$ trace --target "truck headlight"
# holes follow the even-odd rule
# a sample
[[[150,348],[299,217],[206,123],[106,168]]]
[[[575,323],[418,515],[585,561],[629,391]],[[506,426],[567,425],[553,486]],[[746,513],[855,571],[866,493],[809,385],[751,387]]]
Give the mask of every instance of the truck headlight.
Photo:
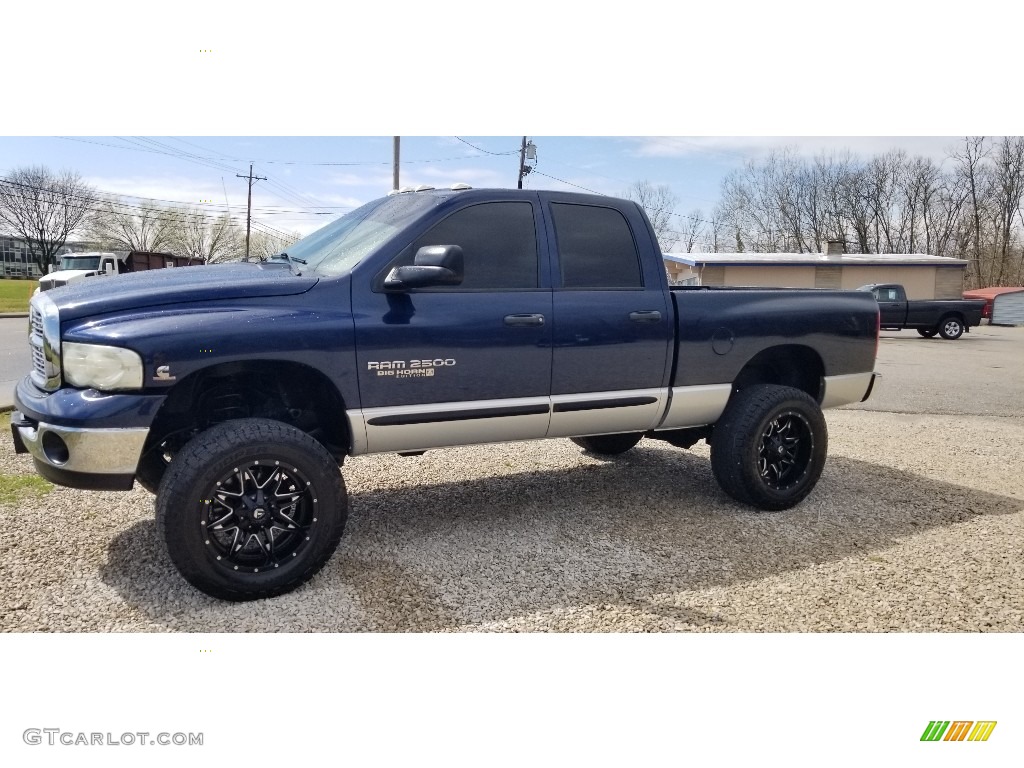
[[[100,345],[66,342],[62,344],[63,356],[63,372],[66,381],[74,386],[87,387],[104,390],[140,389],[143,383],[143,364],[140,356],[133,351],[123,348]]]

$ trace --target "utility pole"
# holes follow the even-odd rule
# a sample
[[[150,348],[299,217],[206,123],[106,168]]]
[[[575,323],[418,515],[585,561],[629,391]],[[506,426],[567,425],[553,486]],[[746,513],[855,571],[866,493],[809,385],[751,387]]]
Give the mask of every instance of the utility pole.
[[[396,135],[393,139],[393,190],[397,191],[399,187],[400,147],[400,137]]]
[[[517,189],[523,189],[523,177],[527,174],[525,163],[526,149],[527,137],[523,135],[520,155],[520,159]]]
[[[236,177],[248,179],[248,194],[247,217],[246,240],[246,247],[244,261],[249,262],[250,244],[251,212],[251,206],[252,186],[255,180],[267,180],[266,177],[253,176],[253,164],[250,162],[250,171],[247,177],[236,173]]]
[[[526,160],[531,160],[536,161],[536,146],[524,136],[522,142],[520,153],[520,160],[517,189],[523,189],[523,178],[533,170],[533,166],[527,165]]]

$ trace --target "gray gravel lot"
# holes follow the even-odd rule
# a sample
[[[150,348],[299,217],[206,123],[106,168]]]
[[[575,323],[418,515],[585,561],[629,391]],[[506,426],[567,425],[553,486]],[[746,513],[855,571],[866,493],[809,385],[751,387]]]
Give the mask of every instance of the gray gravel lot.
[[[127,493],[90,493],[62,488],[0,507],[7,529],[0,541],[0,630],[13,631],[998,631],[1024,631],[1024,330],[983,326],[957,342],[919,339],[915,334],[883,334],[877,369],[885,375],[869,403],[829,411],[830,458],[816,491],[799,507],[782,513],[755,512],[734,503],[717,489],[703,443],[686,452],[653,440],[612,461],[584,454],[567,440],[453,449],[407,458],[389,455],[350,459],[344,472],[351,499],[350,521],[340,549],[326,569],[291,595],[253,603],[233,604],[212,600],[181,581],[157,543],[152,497],[140,489]],[[0,472],[32,474],[30,460],[14,455],[8,436],[0,437]]]

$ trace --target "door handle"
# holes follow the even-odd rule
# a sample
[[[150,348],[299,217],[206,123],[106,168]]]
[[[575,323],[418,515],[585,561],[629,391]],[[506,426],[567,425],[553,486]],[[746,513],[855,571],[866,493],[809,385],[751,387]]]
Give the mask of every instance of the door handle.
[[[544,315],[540,314],[512,314],[504,317],[504,324],[507,326],[533,326],[531,327],[543,326],[545,321]]]
[[[645,323],[660,322],[662,317],[661,312],[659,311],[634,311],[629,314],[630,321],[640,323]]]

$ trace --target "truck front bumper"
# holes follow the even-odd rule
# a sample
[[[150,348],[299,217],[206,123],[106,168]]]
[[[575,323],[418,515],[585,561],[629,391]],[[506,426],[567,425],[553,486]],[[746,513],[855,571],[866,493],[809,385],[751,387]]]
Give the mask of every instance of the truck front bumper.
[[[11,428],[15,451],[32,455],[37,473],[58,485],[91,490],[130,490],[133,486],[136,470],[152,421],[164,397],[139,394],[102,394],[92,390],[61,389],[51,393],[40,390],[26,378],[19,383],[15,393],[15,410],[11,415]]]
[[[10,420],[16,453],[31,453],[38,473],[53,483],[72,487],[99,490],[131,490],[137,465],[149,428],[121,429],[92,429],[63,427],[43,422],[34,422],[16,410]]]

